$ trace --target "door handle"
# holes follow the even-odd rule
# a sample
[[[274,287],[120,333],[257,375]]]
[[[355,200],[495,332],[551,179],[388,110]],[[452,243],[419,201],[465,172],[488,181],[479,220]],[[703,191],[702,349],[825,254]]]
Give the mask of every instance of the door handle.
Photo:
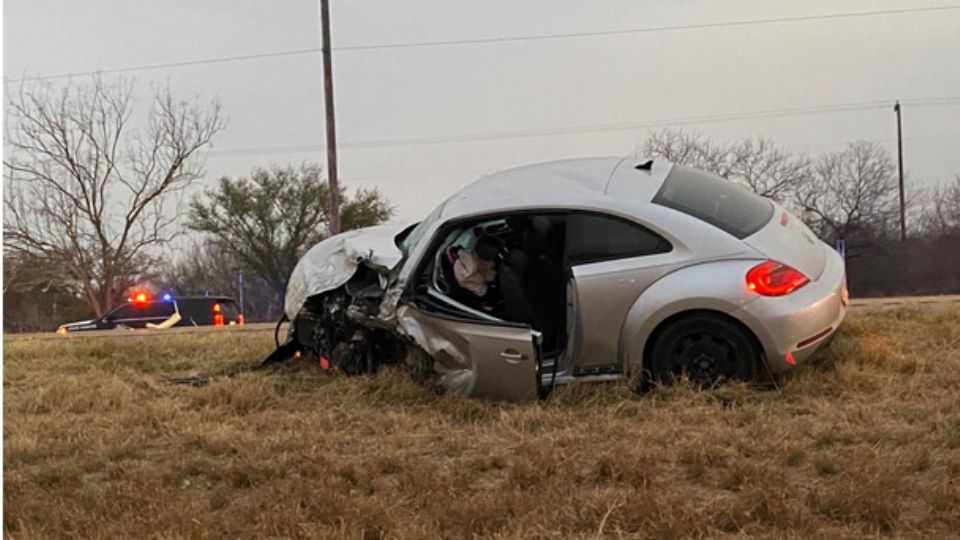
[[[526,359],[527,357],[526,355],[512,348],[508,348],[501,352],[500,355],[503,359],[510,363],[517,363]]]

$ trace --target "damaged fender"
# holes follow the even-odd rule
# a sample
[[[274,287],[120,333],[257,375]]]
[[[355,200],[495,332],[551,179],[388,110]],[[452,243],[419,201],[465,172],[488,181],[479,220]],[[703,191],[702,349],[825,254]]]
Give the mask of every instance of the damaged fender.
[[[407,227],[399,222],[342,233],[324,240],[309,250],[298,263],[291,275],[285,300],[285,315],[292,321],[291,332],[297,332],[297,341],[280,348],[264,363],[273,363],[293,355],[294,350],[303,347],[315,354],[329,357],[332,365],[337,365],[349,373],[373,370],[378,363],[403,360],[418,373],[427,374],[439,388],[459,395],[505,401],[523,401],[536,399],[539,392],[539,333],[532,331],[529,326],[506,323],[494,325],[454,320],[426,313],[400,302],[408,275],[392,273],[404,258],[394,239]],[[365,271],[370,269],[379,281],[379,291],[368,296],[371,276]],[[430,362],[421,366],[425,357]]]
[[[310,297],[335,289],[347,283],[356,272],[361,263],[379,272],[384,273],[395,266],[402,258],[402,253],[393,240],[408,224],[392,222],[384,225],[344,232],[326,239],[311,248],[301,259],[292,272],[288,283],[284,307],[285,314],[291,322]]]

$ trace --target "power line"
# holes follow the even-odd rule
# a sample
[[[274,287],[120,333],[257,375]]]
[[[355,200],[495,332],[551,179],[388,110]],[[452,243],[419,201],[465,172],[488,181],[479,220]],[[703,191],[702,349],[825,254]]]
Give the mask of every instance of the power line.
[[[957,98],[930,98],[929,100],[919,101],[901,100],[901,102],[914,106],[935,106],[954,105],[958,103]]]
[[[799,146],[785,146],[782,148],[798,152],[802,152],[806,150],[828,148],[846,147],[853,142],[886,143],[895,144],[895,137],[882,137],[884,138],[862,139],[852,139],[845,141],[835,141],[833,142]],[[949,134],[918,136],[911,136],[903,137],[904,141],[952,140],[960,138],[960,133],[947,133]]]
[[[619,131],[693,124],[707,124],[801,115],[838,113],[881,108],[889,105],[890,100],[878,100],[834,105],[790,108],[697,116],[656,120],[598,124],[527,130],[460,134],[439,136],[347,141],[341,144],[341,148],[378,148],[398,146],[414,146],[464,142],[544,137],[599,132]],[[940,105],[956,102],[960,105],[960,97],[953,97],[949,103],[945,98],[935,98],[943,100]],[[905,103],[915,102],[922,103],[932,98],[922,98],[915,100],[901,100]]]
[[[414,173],[408,173],[388,175],[357,177],[347,177],[343,179],[344,181],[357,182],[365,182],[381,180],[394,180],[400,178],[411,178],[434,177],[442,176],[445,177],[456,177],[480,175],[489,174],[498,170],[494,168],[488,168],[486,169],[462,170],[456,171],[436,172]]]
[[[493,168],[480,169],[445,171],[433,171],[417,173],[406,173],[371,176],[347,176],[340,179],[346,182],[368,182],[384,180],[392,180],[408,178],[416,179],[426,177],[458,177],[488,174],[495,172],[501,168],[491,167]],[[864,139],[855,139],[810,145],[798,146],[787,145],[780,148],[802,153],[806,150],[839,147],[845,147],[856,141],[879,143],[893,143],[891,136],[886,138]],[[904,137],[904,141],[950,140],[960,138],[960,133],[949,133],[940,135],[916,136]],[[323,150],[322,145],[315,145],[310,147],[300,147],[314,150]]]
[[[767,118],[771,117],[829,113],[873,109],[885,106],[887,101],[824,107],[817,107],[759,111],[729,114],[721,114],[646,121],[597,124],[526,130],[457,134],[438,136],[389,139],[378,139],[344,142],[340,147],[349,149],[364,148],[378,148],[398,146],[415,146],[478,141],[501,140],[558,136],[600,132],[626,131],[676,125],[719,123]]]
[[[223,157],[229,157],[235,155],[266,155],[309,152],[316,151],[325,150],[325,145],[321,144],[313,145],[286,146],[270,147],[253,147],[243,148],[213,149],[206,153],[208,156],[216,158]]]
[[[527,130],[471,133],[418,137],[407,137],[387,139],[373,139],[346,141],[339,145],[341,149],[358,149],[429,145],[451,143],[560,136],[596,132],[608,132],[696,124],[710,124],[802,115],[853,112],[887,107],[894,100],[874,100],[830,105],[738,112],[655,120],[614,123],[606,123]],[[213,149],[206,154],[212,157],[227,157],[233,155],[266,155],[323,151],[325,146],[318,144],[306,144],[269,147],[257,147]],[[914,106],[960,106],[960,96],[912,98],[900,100],[902,104]]]
[[[450,46],[546,40],[648,33],[685,30],[698,30],[729,27],[835,19],[943,11],[960,9],[960,4],[919,8],[910,8],[826,14],[815,15],[704,23],[650,27],[615,30],[548,34],[455,40],[359,45],[334,47],[334,50],[348,51],[443,46]]]
[[[429,145],[451,143],[558,136],[596,132],[619,131],[693,124],[707,124],[812,114],[824,114],[877,109],[889,106],[892,100],[875,100],[831,105],[752,111],[645,121],[594,124],[530,130],[488,132],[421,137],[345,141],[338,146],[342,149],[361,149]],[[209,154],[215,156],[236,154],[247,155],[298,153],[322,150],[322,145],[297,145],[293,146],[261,147],[212,150]],[[905,104],[946,106],[960,105],[960,96],[947,96],[905,99],[900,101]]]
[[[104,74],[145,71],[212,64],[280,57],[304,55],[321,52],[321,47],[305,49],[233,56],[163,63],[151,64],[119,68],[100,69],[96,70],[64,73],[52,75],[25,77],[18,80],[31,81],[47,80]]]
[[[639,34],[672,31],[699,30],[719,28],[823,20],[918,13],[939,12],[960,9],[960,5],[945,5],[932,7],[825,14],[802,16],[714,22],[600,31],[529,35],[451,40],[389,43],[383,44],[350,45],[331,48],[335,51],[353,51],[414,48],[536,41],[562,39]],[[95,75],[156,70],[282,57],[305,55],[323,52],[321,47],[303,49],[171,62],[63,73],[51,75],[24,77],[21,81],[46,80]]]

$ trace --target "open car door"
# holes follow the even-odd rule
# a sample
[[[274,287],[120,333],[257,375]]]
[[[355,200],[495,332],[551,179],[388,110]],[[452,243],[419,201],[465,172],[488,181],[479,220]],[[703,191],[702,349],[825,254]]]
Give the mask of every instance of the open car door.
[[[407,305],[398,308],[398,322],[402,330],[433,358],[434,370],[439,374],[439,384],[445,389],[465,396],[514,402],[537,399],[539,393],[540,335],[528,326],[501,321],[471,320]]]

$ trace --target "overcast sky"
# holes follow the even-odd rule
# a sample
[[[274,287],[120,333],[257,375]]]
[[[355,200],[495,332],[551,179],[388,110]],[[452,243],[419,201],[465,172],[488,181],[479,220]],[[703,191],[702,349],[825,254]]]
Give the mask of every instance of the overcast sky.
[[[883,101],[890,103],[847,111],[682,124],[720,141],[762,135],[798,152],[817,153],[839,149],[854,139],[877,140],[895,152],[894,98],[903,100],[906,169],[911,179],[928,184],[960,173],[960,9],[736,26],[442,46],[349,49],[354,46],[604,31],[951,5],[942,1],[716,1],[630,0],[618,1],[496,0],[443,2],[416,0],[331,0],[333,46],[349,48],[333,52],[341,177],[348,188],[378,186],[397,207],[399,219],[415,220],[453,191],[483,173],[527,163],[579,156],[630,154],[654,125],[694,117]],[[7,79],[319,48],[318,0],[90,1],[4,0],[3,71]],[[320,53],[310,53],[135,72],[139,103],[147,105],[151,84],[168,82],[176,96],[220,99],[229,122],[208,158],[206,185],[222,175],[243,175],[255,166],[313,161],[325,164]],[[539,134],[573,126],[600,126],[559,135],[499,138],[497,134]],[[913,103],[909,100],[947,97],[952,103]],[[414,144],[452,135],[461,139],[437,144]],[[630,129],[610,129],[616,123],[635,124]]]

